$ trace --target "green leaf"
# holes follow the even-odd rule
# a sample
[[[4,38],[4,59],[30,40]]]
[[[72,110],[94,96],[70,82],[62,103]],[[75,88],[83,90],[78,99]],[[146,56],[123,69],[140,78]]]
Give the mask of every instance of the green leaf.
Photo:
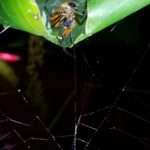
[[[51,41],[54,43],[56,43],[56,38],[52,33],[51,35],[50,29],[48,32],[45,24],[45,20],[44,16],[41,16],[41,13],[39,8],[37,4],[34,0],[0,0],[0,24],[1,24],[5,27],[9,26],[13,28],[21,30],[37,35],[42,36]]]
[[[150,0],[88,0],[88,17],[86,23],[86,34],[79,37],[75,42],[76,43],[92,35],[97,32],[98,32],[111,25],[117,22],[131,14],[137,11],[146,6],[150,5]]]
[[[84,0],[84,3],[87,3],[87,8],[85,8],[87,12],[87,18],[84,22],[83,24],[80,24],[76,26],[72,33],[70,37],[66,38],[63,42],[63,43],[58,39],[58,35],[56,32],[51,26],[48,21],[49,14],[53,8],[58,7],[62,2],[63,4],[63,0],[0,0],[0,23],[4,26],[9,26],[13,28],[18,29],[35,34],[41,36],[54,43],[60,46],[65,47],[71,47],[81,41],[111,25],[117,22],[131,14],[150,4],[150,0],[88,0]],[[81,1],[77,0],[74,0],[80,5]]]

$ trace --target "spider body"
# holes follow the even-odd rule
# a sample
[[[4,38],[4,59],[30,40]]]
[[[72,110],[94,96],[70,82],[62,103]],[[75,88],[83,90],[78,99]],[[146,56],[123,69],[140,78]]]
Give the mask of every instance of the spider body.
[[[52,26],[52,27],[57,28],[61,28],[62,30],[62,37],[67,38],[70,34],[76,25],[76,22],[77,24],[75,17],[76,19],[75,12],[75,8],[74,10],[75,4],[73,3],[65,2],[63,3],[58,7],[52,11],[52,13],[50,17],[50,22]]]
[[[60,34],[63,39],[67,38],[71,33],[78,23],[78,25],[79,25],[83,23],[83,22],[86,18],[86,2],[82,3],[76,0],[68,0],[62,3],[58,6],[54,8],[51,12],[49,19],[51,26],[56,29],[60,29],[59,32],[61,29],[61,33]]]

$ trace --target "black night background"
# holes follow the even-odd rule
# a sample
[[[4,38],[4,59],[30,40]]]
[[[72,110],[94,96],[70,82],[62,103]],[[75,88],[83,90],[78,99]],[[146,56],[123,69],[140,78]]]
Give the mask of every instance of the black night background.
[[[117,150],[137,149],[142,150],[150,150],[150,144],[150,75],[149,71],[150,59],[150,25],[149,21],[150,15],[150,7],[147,7],[104,30],[81,42],[72,48],[64,50],[44,39],[24,32],[13,29],[9,29],[0,36],[0,51],[4,51],[10,53],[19,55],[22,60],[12,63],[7,64],[14,70],[18,80],[14,83],[9,82],[5,76],[1,75],[1,67],[0,70],[0,150],[42,150],[98,150],[107,150],[111,148]],[[70,57],[65,51],[72,55]]]

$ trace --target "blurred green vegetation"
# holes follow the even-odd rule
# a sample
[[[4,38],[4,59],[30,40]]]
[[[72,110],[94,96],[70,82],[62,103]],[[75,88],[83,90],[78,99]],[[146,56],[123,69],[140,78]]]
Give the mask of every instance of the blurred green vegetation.
[[[18,80],[17,81],[17,77],[15,73],[13,68],[11,66],[4,62],[0,60],[0,76],[1,76],[11,83],[11,84],[16,85]]]

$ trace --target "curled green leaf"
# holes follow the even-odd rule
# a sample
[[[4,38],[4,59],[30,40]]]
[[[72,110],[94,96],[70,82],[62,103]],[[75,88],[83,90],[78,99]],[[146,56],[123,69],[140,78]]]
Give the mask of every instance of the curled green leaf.
[[[117,22],[131,14],[141,9],[146,6],[150,5],[150,0],[81,0],[25,0],[0,0],[0,23],[4,26],[8,26],[17,29],[32,33],[33,34],[41,36],[54,43],[60,46],[65,47],[71,47],[81,41],[111,25]],[[73,30],[71,30],[71,34],[66,38],[60,38],[63,33],[63,28],[56,30],[52,25],[52,23],[49,19],[55,9],[60,7],[64,2],[71,2],[73,1],[77,3],[79,8],[76,12],[78,12],[77,16],[79,17],[78,22],[83,22],[77,24]],[[82,11],[85,12],[82,18]],[[63,25],[66,25],[66,22],[63,22]]]

